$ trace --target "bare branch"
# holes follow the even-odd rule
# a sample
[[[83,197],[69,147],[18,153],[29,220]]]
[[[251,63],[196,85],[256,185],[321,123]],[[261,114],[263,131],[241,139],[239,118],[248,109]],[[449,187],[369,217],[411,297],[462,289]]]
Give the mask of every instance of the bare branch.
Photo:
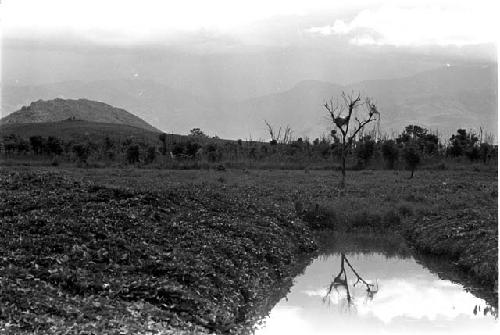
[[[265,123],[268,128],[269,134],[270,132],[271,140],[275,141],[273,140],[275,140],[274,130],[272,126],[265,120],[264,121]]]

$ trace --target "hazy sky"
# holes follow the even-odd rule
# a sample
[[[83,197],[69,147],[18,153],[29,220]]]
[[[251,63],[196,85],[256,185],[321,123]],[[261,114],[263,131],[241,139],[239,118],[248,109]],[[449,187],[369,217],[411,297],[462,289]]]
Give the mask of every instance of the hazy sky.
[[[202,35],[217,38],[232,38],[242,43],[257,44],[280,39],[280,34],[286,31],[284,40],[307,39],[336,35],[355,45],[383,45],[406,46],[439,45],[465,45],[496,42],[498,6],[494,0],[455,1],[432,0],[387,1],[375,0],[349,1],[314,0],[260,0],[246,1],[224,0],[209,0],[158,1],[152,0],[2,0],[2,24],[5,39],[36,39],[69,37],[98,44],[134,45],[147,43],[166,44],[178,43],[189,35]]]
[[[114,0],[1,0],[1,23],[3,32],[2,83],[7,84],[30,84],[82,79],[89,80],[139,76],[156,80],[181,88],[198,84],[199,78],[194,76],[201,68],[211,69],[231,86],[240,78],[257,83],[271,77],[273,90],[287,88],[303,79],[329,80],[343,84],[360,80],[408,75],[422,70],[462,61],[496,61],[497,1],[393,0],[332,1],[328,0],[259,0],[247,1],[225,0],[196,1]]]

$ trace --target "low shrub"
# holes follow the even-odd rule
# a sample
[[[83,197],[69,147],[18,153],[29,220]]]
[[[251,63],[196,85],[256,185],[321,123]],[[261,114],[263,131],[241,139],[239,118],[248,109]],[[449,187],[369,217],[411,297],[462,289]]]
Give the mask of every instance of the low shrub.
[[[397,212],[395,210],[391,209],[384,214],[383,219],[383,223],[385,227],[394,227],[400,224],[401,223],[401,219]]]
[[[399,214],[403,217],[408,217],[413,215],[414,213],[413,209],[409,206],[405,204],[401,205],[400,205],[398,209]]]
[[[307,209],[303,211],[302,219],[309,224],[310,227],[314,229],[334,229],[338,219],[337,215],[333,209],[323,206],[319,206],[317,203],[315,206]]]

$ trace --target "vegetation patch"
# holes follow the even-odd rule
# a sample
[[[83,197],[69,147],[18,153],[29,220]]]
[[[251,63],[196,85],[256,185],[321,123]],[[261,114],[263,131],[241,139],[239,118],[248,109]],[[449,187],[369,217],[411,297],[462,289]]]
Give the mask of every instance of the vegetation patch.
[[[149,331],[176,333],[180,331],[228,333],[251,327],[254,314],[272,306],[276,301],[269,297],[285,283],[289,285],[297,271],[300,255],[310,253],[316,246],[304,225],[286,212],[272,206],[261,205],[256,198],[227,190],[223,192],[209,184],[174,186],[162,190],[146,191],[106,186],[66,175],[44,171],[26,171],[16,172],[1,170],[0,175],[0,272],[0,296],[2,332],[13,333],[145,333]]]
[[[463,209],[456,211],[447,211],[439,214],[427,215],[408,221],[404,231],[404,236],[419,250],[426,253],[445,256],[450,259],[460,268],[484,285],[492,289],[497,288],[498,272],[498,229],[496,216],[492,212],[488,212],[471,209]]]

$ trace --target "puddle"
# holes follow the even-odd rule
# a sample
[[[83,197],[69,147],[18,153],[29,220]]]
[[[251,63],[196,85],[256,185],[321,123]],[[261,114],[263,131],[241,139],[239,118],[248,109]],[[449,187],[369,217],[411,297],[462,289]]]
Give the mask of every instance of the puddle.
[[[296,278],[291,289],[259,324],[254,334],[331,334],[335,333],[362,334],[494,334],[498,327],[496,308],[491,306],[484,300],[474,295],[461,285],[444,279],[417,262],[403,242],[385,237],[366,237],[344,236],[332,243],[324,254],[320,255],[309,264],[301,275]]]

